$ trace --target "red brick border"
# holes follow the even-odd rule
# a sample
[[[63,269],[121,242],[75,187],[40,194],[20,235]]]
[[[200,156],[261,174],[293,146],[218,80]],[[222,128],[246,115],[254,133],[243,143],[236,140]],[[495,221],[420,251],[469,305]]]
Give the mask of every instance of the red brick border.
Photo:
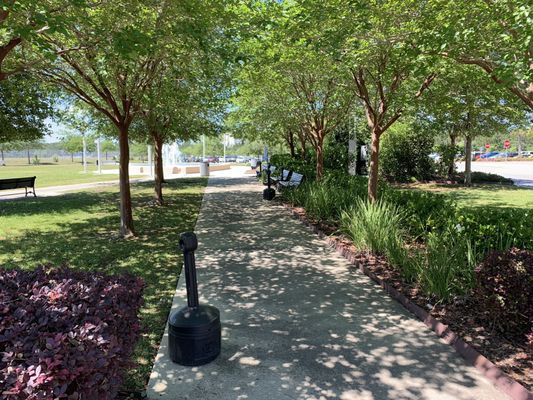
[[[509,396],[514,400],[533,400],[533,393],[529,392],[525,387],[510,377],[489,360],[462,339],[446,325],[433,317],[421,307],[413,303],[409,299],[386,282],[379,278],[363,265],[357,262],[355,252],[347,248],[342,243],[339,238],[328,236],[316,225],[312,223],[304,216],[295,211],[295,208],[287,204],[283,203],[284,207],[321,238],[326,240],[326,242],[351,263],[385,290],[390,296],[401,304],[419,319],[439,337],[456,350],[468,363],[476,368],[500,390]]]

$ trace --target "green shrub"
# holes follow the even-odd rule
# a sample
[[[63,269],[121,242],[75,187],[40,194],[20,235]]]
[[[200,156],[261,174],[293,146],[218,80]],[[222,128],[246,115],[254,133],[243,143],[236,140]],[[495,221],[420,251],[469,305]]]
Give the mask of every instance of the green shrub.
[[[404,227],[413,238],[423,238],[427,233],[437,231],[442,231],[457,223],[456,221],[457,206],[455,202],[443,195],[429,192],[388,188],[383,193],[382,198],[386,201],[396,205],[401,208],[405,215],[403,221]]]
[[[496,183],[513,185],[512,179],[507,178],[500,175],[495,174],[476,171],[471,171],[471,177],[472,183]],[[460,182],[464,182],[464,172],[456,174],[455,179]]]
[[[492,207],[481,210],[475,210],[467,209],[458,211],[454,220],[457,225],[461,227],[472,240],[473,244],[481,251],[479,252],[486,254],[494,250],[505,251],[512,247],[516,247],[528,250],[533,250],[533,212],[520,209]]]
[[[270,161],[271,165],[274,165],[281,171],[282,168],[297,172],[304,175],[305,179],[309,181],[315,180],[316,176],[316,167],[315,160],[310,155],[305,159],[298,158],[294,158],[289,154],[278,154],[271,156]]]
[[[341,213],[341,221],[340,219],[341,230],[348,235],[359,249],[369,251],[373,253],[386,255],[389,248],[394,248],[401,239],[403,235],[400,227],[401,225],[402,216],[398,207],[384,201],[379,201],[372,203],[361,199],[357,199],[354,207]]]
[[[380,153],[380,171],[383,178],[389,181],[402,182],[408,182],[413,179],[422,180],[427,180],[433,175],[435,168],[435,164],[429,156],[432,152],[434,143],[433,135],[427,131],[422,129],[413,129],[412,125],[404,123],[400,123],[395,125],[383,135],[382,145]]]
[[[456,231],[457,232],[434,233],[430,233],[427,238],[426,247],[418,259],[419,264],[418,271],[419,275],[418,280],[423,291],[428,295],[433,296],[440,300],[445,301],[456,295],[463,294],[472,289],[474,285],[474,270],[478,259],[478,255],[468,238]]]

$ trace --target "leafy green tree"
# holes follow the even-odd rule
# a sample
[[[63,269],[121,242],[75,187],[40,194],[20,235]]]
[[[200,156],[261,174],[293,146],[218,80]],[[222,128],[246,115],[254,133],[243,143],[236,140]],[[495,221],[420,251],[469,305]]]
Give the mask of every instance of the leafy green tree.
[[[49,128],[46,119],[53,116],[53,104],[51,93],[41,85],[26,75],[18,75],[4,82],[0,86],[0,143],[14,142],[19,141],[32,141],[40,139],[49,132]]]
[[[248,38],[242,48],[251,55],[241,71],[240,80],[246,89],[237,104],[259,112],[258,120],[265,120],[270,115],[268,111],[274,109],[270,117],[277,120],[277,124],[264,124],[263,132],[276,132],[288,135],[289,148],[295,131],[301,130],[313,147],[316,157],[316,179],[321,179],[324,172],[324,150],[325,138],[345,122],[353,102],[353,94],[346,89],[347,75],[342,65],[333,57],[315,46],[310,46],[302,36],[303,31],[310,36],[317,31],[301,30],[297,24],[302,15],[302,7],[296,2],[269,2],[266,7],[262,1],[255,2],[255,17],[264,19],[263,30]],[[254,116],[248,116],[248,120],[255,121]],[[270,106],[273,101],[281,106]]]
[[[110,140],[104,140],[100,143],[101,149],[101,151],[105,153],[105,159],[108,160],[108,153],[112,151],[116,151],[118,148],[117,144],[114,141]]]
[[[45,79],[64,88],[110,121],[115,127],[120,149],[120,192],[121,234],[125,237],[134,236],[134,230],[129,179],[129,128],[141,109],[143,99],[154,80],[159,74],[164,61],[170,62],[175,55],[172,50],[177,38],[202,43],[206,21],[217,2],[191,0],[185,3],[172,1],[140,0],[127,0],[121,1],[104,0],[79,6],[65,12],[71,22],[63,31],[46,35],[46,41],[60,57],[39,71]]]
[[[446,80],[439,80],[428,90],[428,94],[425,99],[428,112],[428,120],[441,127],[451,137],[451,143],[455,145],[455,138],[463,136],[465,145],[465,185],[471,186],[471,163],[472,145],[474,137],[492,135],[496,132],[509,131],[512,126],[523,123],[526,115],[521,106],[515,98],[510,96],[504,88],[493,85],[488,77],[480,74],[471,66],[460,66],[448,71]]]
[[[162,185],[164,181],[163,162],[163,144],[178,141],[196,139],[202,135],[215,135],[220,128],[216,122],[223,116],[226,103],[224,96],[219,95],[224,92],[224,86],[228,79],[224,79],[224,61],[217,57],[216,52],[210,51],[200,52],[198,50],[194,53],[198,58],[191,57],[181,64],[175,63],[166,66],[146,94],[137,123],[133,125],[135,137],[153,143],[154,147],[155,171],[154,199],[157,205],[163,205]],[[202,64],[202,60],[210,56],[210,63],[208,67]]]
[[[442,0],[424,2],[425,7],[422,13],[424,40],[420,43],[424,50],[455,60],[462,64],[475,66],[479,71],[492,79],[497,85],[506,89],[522,101],[529,109],[533,111],[533,16],[531,0],[456,0],[452,1]]]
[[[434,162],[429,157],[434,145],[434,134],[429,130],[423,128],[417,125],[416,120],[406,118],[391,127],[389,133],[383,137],[381,175],[387,180],[399,182],[408,182],[412,179],[423,180],[431,179],[435,168]]]
[[[23,72],[44,58],[53,59],[56,55],[55,51],[44,38],[44,36],[62,30],[68,22],[68,11],[85,3],[85,0],[4,0],[0,7],[0,83],[10,76]],[[36,54],[26,50],[39,50]],[[61,51],[71,51],[65,48]]]
[[[290,2],[290,17],[287,30],[292,41],[306,50],[303,54],[314,53],[320,58],[325,68],[337,71],[338,78],[344,74],[351,76],[351,83],[340,82],[344,91],[354,94],[364,111],[371,136],[371,147],[368,192],[369,197],[373,202],[377,197],[380,140],[383,134],[405,113],[416,107],[416,101],[431,84],[439,72],[438,65],[413,44],[420,34],[414,17],[422,12],[424,4],[415,0],[400,0],[357,2],[350,2],[335,0],[324,2],[313,0]],[[291,54],[296,60],[305,60],[305,57]]]

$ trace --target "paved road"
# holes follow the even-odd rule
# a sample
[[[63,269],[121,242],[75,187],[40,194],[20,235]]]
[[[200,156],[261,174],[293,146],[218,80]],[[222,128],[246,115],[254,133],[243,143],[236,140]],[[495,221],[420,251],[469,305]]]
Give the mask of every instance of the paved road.
[[[472,170],[475,171],[497,174],[512,179],[516,185],[524,187],[533,188],[533,161],[504,161],[500,162],[482,161],[477,161],[472,163]],[[458,163],[458,171],[464,171],[464,163]]]
[[[200,243],[197,254],[201,301],[220,308],[223,327],[222,352],[218,359],[205,366],[190,368],[173,364],[167,356],[167,332],[163,337],[148,387],[149,399],[191,399],[214,400],[237,399],[262,400],[293,399],[388,400],[502,400],[507,398],[491,385],[476,369],[465,364],[462,358],[366,277],[355,269],[279,205],[261,201],[261,187],[250,177],[210,179],[196,228]],[[184,279],[180,279],[173,305],[174,309],[186,304]]]

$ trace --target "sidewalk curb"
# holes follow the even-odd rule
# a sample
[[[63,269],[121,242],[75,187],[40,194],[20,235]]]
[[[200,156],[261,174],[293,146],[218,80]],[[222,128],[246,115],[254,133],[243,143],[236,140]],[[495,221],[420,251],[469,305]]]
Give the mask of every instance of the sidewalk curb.
[[[497,388],[514,400],[533,400],[533,393],[529,392],[525,387],[510,377],[489,360],[462,339],[446,325],[433,317],[421,307],[411,302],[408,298],[371,272],[363,265],[357,262],[355,252],[346,248],[338,238],[326,235],[318,226],[312,223],[304,216],[296,212],[295,208],[288,204],[282,203],[283,207],[289,211],[291,215],[300,221],[322,239],[323,239],[341,255],[386,291],[388,295],[397,301],[420,320],[448,345],[452,347],[472,366],[473,366]]]

